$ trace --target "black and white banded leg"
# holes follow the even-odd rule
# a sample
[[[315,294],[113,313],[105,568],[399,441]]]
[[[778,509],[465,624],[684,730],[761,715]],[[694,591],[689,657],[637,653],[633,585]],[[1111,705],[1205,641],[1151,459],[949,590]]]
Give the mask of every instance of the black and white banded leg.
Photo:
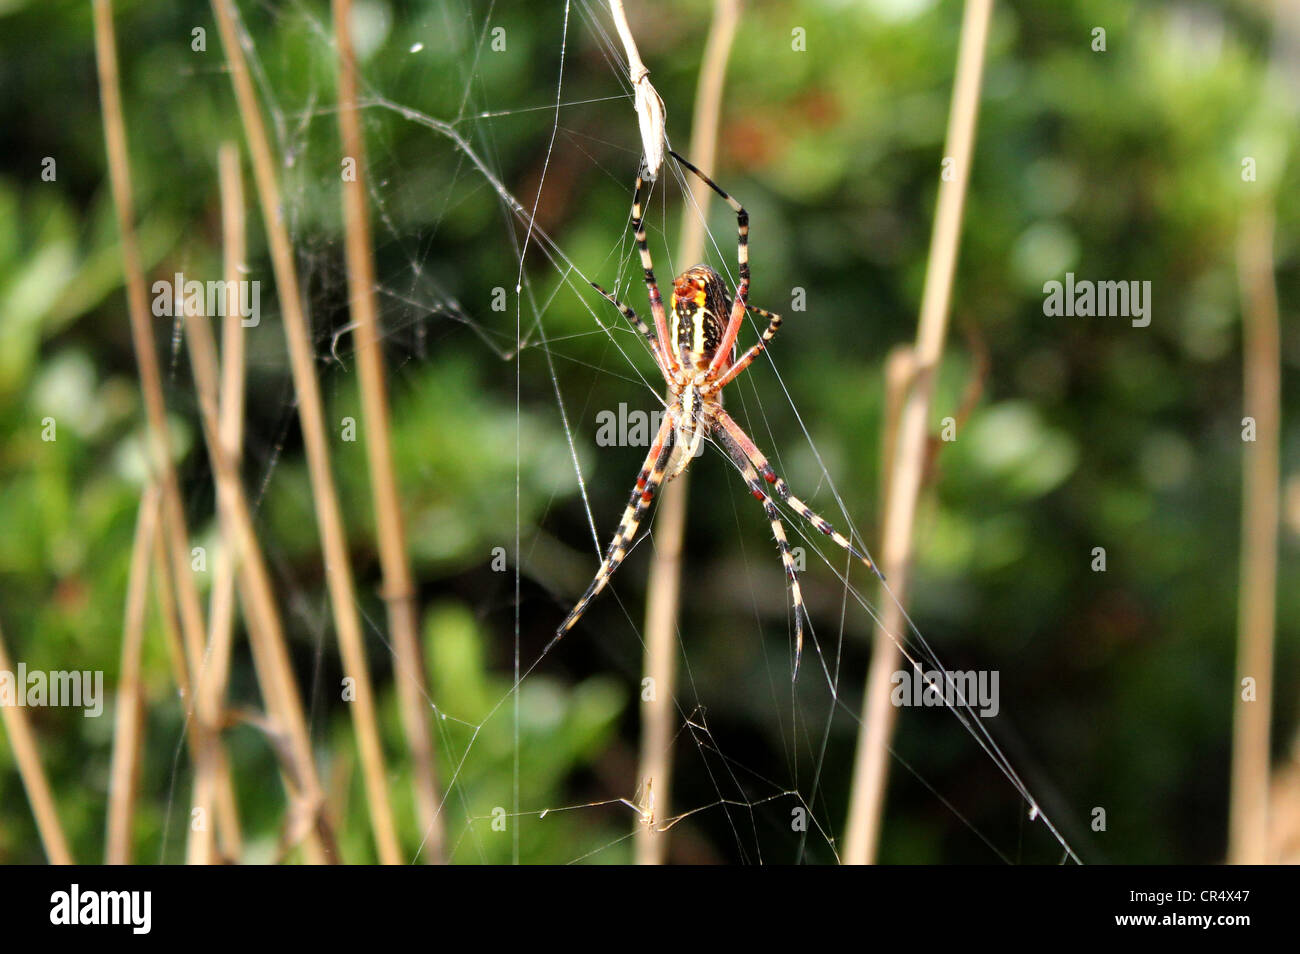
[[[769,324],[756,344],[752,346],[742,355],[716,380],[708,386],[711,392],[716,393],[733,380],[749,366],[766,348],[767,344],[775,337],[783,322],[782,316],[757,307],[748,306],[748,310],[755,315],[769,319]]]
[[[655,440],[644,462],[618,527],[592,582],[557,630],[552,645],[577,624],[590,603],[604,588],[625,557],[645,514],[650,507],[658,488],[663,482],[675,442],[672,414],[666,414]]]
[[[721,425],[715,427],[715,436],[739,469],[746,484],[752,495],[762,504],[769,521],[791,589],[791,595],[794,606],[795,638],[795,656],[792,677],[792,681],[797,679],[803,647],[803,620],[806,615],[806,610],[792,552],[779,511],[757,471],[745,452]]]
[[[749,223],[748,213],[739,202],[719,186],[696,166],[672,150],[669,154],[680,164],[700,179],[729,205],[737,215],[738,243],[738,282],[730,316],[720,344],[709,368],[711,373],[716,373],[730,352],[743,322],[744,314],[748,306],[748,296],[751,278],[748,249]]]
[[[657,338],[652,331],[632,308],[620,301],[617,297],[595,282],[588,282],[592,287],[615,306],[626,319],[632,324],[633,328],[647,340],[653,355],[667,383],[671,386],[673,381],[668,365],[665,360]]]
[[[760,475],[773,489],[777,496],[799,515],[822,533],[828,536],[839,546],[861,561],[883,581],[884,577],[872,559],[861,552],[826,520],[793,495],[785,481],[777,475],[766,458],[744,431],[725,411],[718,409],[715,413],[717,423],[734,443],[738,446]]]

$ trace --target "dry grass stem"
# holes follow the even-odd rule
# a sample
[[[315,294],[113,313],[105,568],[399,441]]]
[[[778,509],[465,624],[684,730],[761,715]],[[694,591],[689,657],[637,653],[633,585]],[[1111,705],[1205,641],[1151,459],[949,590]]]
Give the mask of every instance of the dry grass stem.
[[[676,726],[675,696],[677,618],[680,599],[680,574],[687,505],[687,471],[666,485],[661,493],[656,520],[656,539],[648,578],[644,675],[653,680],[654,698],[641,704],[640,781],[654,796],[656,818],[668,818],[672,785],[672,740]],[[693,113],[691,145],[688,158],[700,168],[711,174],[716,164],[719,117],[726,70],[739,19],[739,0],[717,0],[701,67]],[[688,264],[702,258],[707,212],[711,190],[695,177],[690,177],[691,195],[684,208],[679,260]],[[667,854],[668,836],[654,825],[642,825],[636,832],[636,857],[639,864],[663,864]]]
[[[402,858],[388,792],[385,761],[380,740],[375,698],[368,666],[340,504],[330,464],[329,447],[309,324],[302,304],[293,252],[284,219],[275,160],[246,61],[231,0],[212,0],[250,155],[273,267],[287,341],[317,521],[321,537],[325,575],[346,676],[350,678],[356,694],[351,709],[367,795],[367,804],[378,857],[384,864],[401,864]]]
[[[136,236],[133,199],[111,1],[93,0],[94,35],[109,176],[119,228],[130,325],[146,412],[149,467],[161,490],[163,529],[171,564],[170,580],[175,589],[185,661],[190,677],[178,683],[185,687],[185,704],[194,724],[191,734],[191,757],[197,764],[206,745],[216,746],[215,757],[221,791],[233,791],[220,739],[215,737],[215,726],[197,717],[194,700],[189,693],[204,665],[206,638],[204,616],[190,562],[191,556],[181,494],[169,447],[162,379],[153,339],[144,273]]]
[[[144,702],[140,680],[140,670],[148,597],[149,569],[158,524],[160,495],[156,485],[150,484],[145,489],[139,506],[127,587],[120,668],[114,714],[114,735],[109,782],[105,860],[107,864],[130,864],[134,812],[143,739]]]
[[[0,706],[0,716],[7,734],[14,760],[28,797],[47,858],[52,864],[67,865],[74,863],[57,811],[55,802],[40,760],[39,750],[23,707],[15,705]],[[8,652],[2,631],[0,631],[0,671],[13,672],[14,668]]]
[[[864,727],[858,743],[842,861],[853,865],[875,861],[888,769],[888,748],[893,715],[888,712],[889,677],[898,667],[901,657],[895,642],[904,633],[902,604],[905,599],[915,514],[928,452],[927,428],[934,383],[945,343],[966,190],[969,177],[992,0],[966,0],[944,156],[952,159],[952,179],[941,179],[919,319],[911,384],[901,408],[883,517],[881,564],[892,592],[882,590],[883,612],[875,633],[864,708]]]
[[[339,58],[339,123],[344,155],[355,161],[355,176],[343,182],[344,223],[349,295],[367,455],[370,474],[386,607],[404,728],[412,756],[415,803],[423,834],[423,858],[434,863],[444,861],[444,833],[424,657],[419,640],[417,595],[409,558],[390,438],[390,421],[380,329],[374,291],[376,286],[366,188],[368,167],[357,101],[358,78],[350,30],[351,0],[335,0],[333,7]]]
[[[1237,242],[1238,271],[1242,302],[1244,382],[1243,415],[1255,419],[1255,442],[1243,442],[1242,520],[1238,620],[1237,680],[1235,685],[1228,858],[1234,864],[1263,864],[1269,861],[1270,724],[1272,711],[1279,516],[1279,458],[1281,419],[1281,359],[1279,314],[1274,275],[1274,218],[1271,198],[1246,210]],[[1245,679],[1253,681],[1254,699],[1243,700]]]
[[[1244,208],[1238,232],[1236,252],[1243,324],[1243,416],[1255,419],[1255,441],[1243,443],[1243,474],[1237,658],[1230,793],[1228,861],[1241,864],[1265,864],[1278,858],[1279,844],[1268,834],[1290,814],[1286,804],[1271,799],[1269,777],[1277,600],[1281,411],[1281,343],[1274,246],[1279,172],[1269,171],[1254,188],[1260,191]],[[1270,56],[1270,83],[1264,94],[1293,123],[1300,114],[1300,98],[1295,83],[1300,55],[1300,0],[1276,0],[1272,7],[1273,46]],[[1254,680],[1254,701],[1243,700],[1245,679]],[[1285,169],[1287,154],[1276,156],[1275,170]]]
[[[215,555],[209,610],[208,660],[197,687],[197,707],[202,719],[213,726],[223,724],[233,638],[235,607],[235,569],[229,546],[223,541]],[[236,470],[241,456],[244,373],[244,333],[238,309],[232,306],[223,317],[223,360],[220,401],[220,437],[225,451]],[[245,255],[245,214],[238,145],[227,141],[217,152],[222,216],[223,256],[223,275],[229,289],[239,287]],[[194,808],[199,818],[212,818],[214,810],[220,812],[220,858],[237,861],[242,855],[242,843],[233,791],[217,793],[216,759],[204,759],[199,766],[194,789]],[[218,844],[210,837],[191,839],[191,863],[214,863]]]
[[[138,248],[127,146],[121,98],[111,0],[93,0],[95,41],[109,174],[119,227],[132,340],[136,355],[148,430],[149,464],[162,490],[164,525],[178,603],[186,661],[192,675],[202,667],[205,633],[202,609],[193,576],[182,501],[169,446],[162,380],[153,338],[144,271]],[[187,706],[193,706],[193,700],[187,698]]]
[[[308,818],[311,823],[305,826],[307,858],[314,863],[340,861],[325,809],[325,798],[312,756],[310,738],[267,568],[257,540],[252,518],[234,462],[225,453],[219,433],[218,370],[215,341],[207,318],[187,314],[185,327],[198,399],[202,428],[216,482],[222,539],[235,569],[255,667],[270,719],[270,732],[287,767],[286,776],[290,783],[291,815]]]
[[[873,642],[865,695],[865,701],[855,758],[858,766],[868,766],[869,772],[862,787],[866,828],[856,835],[867,848],[867,856],[873,859],[878,844],[885,792],[887,758],[881,758],[880,753],[887,753],[897,717],[897,708],[891,703],[892,675],[899,661],[898,649],[892,640],[876,638]],[[912,346],[900,346],[892,351],[886,362],[882,447],[882,513],[891,501],[898,430],[906,398],[917,372]],[[881,610],[880,629],[887,633],[901,632],[904,622],[901,604],[906,598],[905,580],[890,575],[891,580],[895,580],[893,595],[897,601],[887,601]]]

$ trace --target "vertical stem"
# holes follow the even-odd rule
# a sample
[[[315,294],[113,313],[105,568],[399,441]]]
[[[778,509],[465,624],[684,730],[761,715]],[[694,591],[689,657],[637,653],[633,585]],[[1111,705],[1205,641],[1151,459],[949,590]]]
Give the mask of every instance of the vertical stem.
[[[108,820],[105,859],[107,864],[130,864],[131,858],[132,819],[139,774],[139,758],[143,741],[144,708],[140,680],[140,669],[147,604],[150,560],[156,536],[159,511],[159,492],[155,484],[149,484],[142,495],[137,520],[127,587],[120,669],[115,707],[113,747],[108,797]]]
[[[226,453],[219,433],[218,370],[214,337],[206,317],[186,315],[185,328],[199,405],[201,426],[214,473],[222,540],[234,567],[259,683],[275,734],[285,741],[275,747],[287,755],[291,805],[298,816],[306,816],[311,823],[306,844],[307,859],[313,863],[340,861],[333,833],[325,814],[325,797],[312,757],[310,737],[290,661],[268,571],[257,540],[251,516],[235,464]]]
[[[168,558],[166,545],[161,534],[155,536],[153,543],[153,574],[155,598],[162,625],[165,648],[179,697],[183,700],[192,699],[193,693],[189,673],[185,660],[183,641],[177,620],[174,587],[172,577],[173,568]],[[186,722],[186,730],[192,742],[192,718]]]
[[[202,612],[190,565],[190,557],[178,482],[172,465],[165,419],[166,413],[161,374],[150,327],[145,278],[137,244],[128,153],[120,95],[118,66],[110,0],[93,0],[95,34],[106,147],[112,192],[119,224],[131,332],[139,370],[149,435],[149,460],[162,488],[169,557],[172,561],[187,660],[192,679],[202,662],[204,638]]]
[[[1270,850],[1269,758],[1276,609],[1277,543],[1279,512],[1280,379],[1281,369],[1279,311],[1275,281],[1274,235],[1279,171],[1285,167],[1286,154],[1275,156],[1275,169],[1265,170],[1259,187],[1263,193],[1244,209],[1237,241],[1237,269],[1242,302],[1244,382],[1243,415],[1255,418],[1255,442],[1244,445],[1238,628],[1237,682],[1234,687],[1234,716],[1229,823],[1228,860],[1232,863],[1266,863]],[[1270,60],[1269,106],[1293,122],[1300,113],[1300,100],[1295,93],[1300,72],[1300,0],[1276,0],[1272,7],[1273,45]],[[1243,678],[1255,680],[1255,701],[1242,700]]]
[[[689,158],[698,167],[710,174],[715,167],[722,98],[727,67],[740,16],[740,0],[715,0],[714,17],[706,41],[693,111]],[[679,253],[683,266],[694,262],[703,255],[708,206],[713,194],[711,189],[696,176],[685,176],[691,191],[691,199],[684,208]]]
[[[901,411],[883,519],[882,567],[893,592],[882,590],[883,613],[875,632],[872,658],[868,675],[864,722],[857,749],[843,859],[847,864],[870,864],[875,858],[888,771],[887,761],[893,714],[889,712],[889,678],[901,659],[895,641],[903,631],[902,603],[906,593],[915,513],[925,466],[928,421],[935,376],[944,349],[966,190],[969,177],[992,0],[966,0],[944,156],[953,158],[953,177],[940,183],[916,341],[914,377]]]
[[[874,859],[879,839],[888,767],[887,751],[897,718],[897,708],[891,704],[892,675],[898,664],[898,651],[892,639],[873,639],[872,655],[869,667],[861,729],[857,741],[856,759],[863,772],[861,782],[854,790],[864,792],[869,805],[864,806],[865,829],[856,834],[857,841],[850,843],[850,852],[859,841],[866,846],[867,858]],[[885,375],[886,400],[882,422],[882,513],[887,510],[891,498],[898,430],[905,401],[915,379],[914,351],[910,346],[902,346],[892,351],[886,362]],[[896,577],[891,569],[889,578],[895,581],[894,600],[887,601],[881,611],[881,629],[887,633],[899,633],[904,622],[900,604],[906,599],[905,580]]]
[[[229,815],[217,813],[216,823],[220,824],[228,818],[234,818],[233,787],[224,751],[214,730],[204,731],[197,703],[198,695],[187,664],[185,643],[177,617],[175,567],[168,559],[168,550],[162,533],[154,534],[152,545],[153,574],[157,601],[164,632],[165,646],[179,696],[188,705],[194,700],[194,708],[188,712],[183,726],[196,770],[196,789],[215,786],[223,808],[229,802]],[[212,819],[209,814],[203,816],[203,825],[197,830],[187,825],[187,863],[211,863]]]
[[[385,864],[400,864],[402,859],[387,788],[387,775],[379,733],[375,699],[366,656],[341,509],[330,463],[328,440],[308,321],[302,303],[291,243],[287,231],[274,158],[241,44],[232,0],[212,1],[250,154],[281,307],[313,497],[323,552],[325,574],[345,672],[353,681],[355,696],[351,708],[373,834],[379,859]]]
[[[145,407],[151,472],[161,490],[163,525],[179,613],[189,687],[194,687],[204,664],[205,629],[203,612],[193,574],[182,499],[169,448],[162,380],[150,324],[144,272],[137,243],[128,151],[123,114],[111,0],[93,0],[94,35],[109,176],[120,234],[130,325]],[[196,764],[208,743],[218,747],[219,764],[225,766],[224,751],[213,726],[196,717],[191,737],[191,752]],[[187,692],[184,703],[192,714],[196,702]]]
[[[52,864],[67,865],[74,863],[57,813],[57,808],[40,761],[38,746],[27,720],[25,708],[15,705],[2,705],[0,709],[0,716],[8,736],[12,753],[29,800],[47,858]],[[0,671],[15,672],[0,630]]]
[[[245,342],[241,313],[230,298],[223,324],[222,376],[220,388],[219,421],[220,439],[236,470],[242,455],[245,372]],[[220,147],[218,157],[223,239],[223,274],[229,290],[235,288],[245,280],[246,238],[245,198],[240,167],[240,153],[236,142],[227,142]],[[218,560],[219,577],[214,582],[214,604],[218,585],[223,598],[223,605],[211,607],[210,664],[214,671],[216,708],[215,718],[220,718],[228,686],[230,657],[233,641],[233,586],[235,569],[229,546],[223,544]],[[238,859],[243,853],[233,792],[227,774],[225,785],[218,790],[217,812],[222,836],[221,849],[225,859]]]
[[[204,740],[216,737],[215,732],[205,733],[201,731],[200,718],[196,717],[198,693],[194,686],[186,660],[185,645],[177,615],[175,595],[174,565],[168,560],[168,551],[162,533],[153,536],[152,556],[155,593],[163,628],[165,645],[179,697],[187,702],[195,699],[196,709],[185,718],[184,729],[196,769],[196,789],[202,779],[212,779],[216,774],[217,798],[229,798],[230,816],[218,812],[216,820],[220,825],[227,817],[233,817],[233,787],[225,757],[224,747],[211,750]],[[188,827],[187,861],[191,863],[207,863],[213,859],[203,853],[211,842],[211,818],[205,815],[203,828],[197,831]]]
[[[680,595],[680,574],[688,487],[686,471],[665,486],[660,498],[656,520],[657,535],[648,580],[644,672],[654,687],[653,698],[642,703],[640,777],[652,804],[651,823],[637,829],[636,854],[638,864],[663,864],[667,854],[668,833],[657,830],[658,822],[668,816],[671,793],[672,755],[671,747],[675,726],[676,626]],[[714,16],[705,48],[692,119],[691,162],[709,173],[715,166],[721,99],[728,59],[739,20],[739,0],[716,0]],[[679,261],[696,262],[702,255],[707,211],[711,190],[695,177],[690,177],[692,200],[685,203]]]
[[[349,296],[363,416],[363,429],[368,459],[389,629],[393,642],[397,683],[405,731],[412,756],[415,802],[424,837],[424,857],[433,862],[444,861],[444,836],[440,790],[436,773],[434,739],[431,726],[425,663],[418,636],[416,590],[410,565],[390,439],[390,421],[381,338],[374,292],[376,283],[366,191],[368,168],[357,103],[357,71],[350,29],[351,0],[334,0],[333,11],[339,56],[339,124],[344,155],[355,162],[355,177],[342,183]]]
[[[1276,607],[1277,533],[1279,514],[1280,376],[1280,329],[1274,274],[1274,217],[1271,196],[1245,211],[1237,243],[1238,271],[1242,299],[1244,382],[1244,415],[1255,418],[1256,441],[1243,443],[1243,473],[1237,677],[1235,689],[1228,859],[1233,864],[1263,864],[1268,861],[1270,732]],[[1251,702],[1242,699],[1244,679],[1254,680],[1255,694]]]
[[[237,467],[241,454],[244,374],[244,337],[235,289],[240,286],[245,250],[244,200],[238,146],[231,141],[221,145],[218,154],[223,243],[223,273],[227,289],[227,310],[223,318],[223,362],[220,403],[220,440],[232,464]],[[209,610],[209,660],[197,687],[197,706],[202,718],[212,725],[220,725],[229,678],[235,604],[235,567],[229,543],[223,540],[216,554]],[[223,859],[236,860],[243,854],[233,789],[220,789],[215,760],[200,764],[194,792],[194,806],[200,818],[219,817],[220,849]],[[208,864],[215,860],[216,843],[210,837],[191,840],[191,863]]]

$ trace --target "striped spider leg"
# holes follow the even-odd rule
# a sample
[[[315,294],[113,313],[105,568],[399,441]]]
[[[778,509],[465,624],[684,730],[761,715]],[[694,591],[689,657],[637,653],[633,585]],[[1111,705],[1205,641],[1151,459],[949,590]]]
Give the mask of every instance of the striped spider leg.
[[[643,275],[655,328],[656,347],[651,346],[657,362],[663,371],[671,389],[674,377],[680,373],[677,355],[670,349],[666,312],[654,273],[652,258],[644,225],[642,194],[645,182],[639,171],[634,186],[631,224],[643,268]],[[624,313],[648,339],[649,331],[629,307]],[[625,306],[620,305],[615,299],[611,299],[622,310]],[[598,291],[605,292],[596,285]]]
[[[614,295],[595,282],[588,282],[592,287],[615,306],[632,325],[634,329],[646,339],[657,364],[670,389],[675,382],[659,343],[657,336],[647,327],[643,321],[632,308],[623,303]]]
[[[767,488],[771,487],[777,496],[814,527],[868,567],[883,581],[883,575],[871,559],[857,550],[850,541],[791,492],[784,479],[777,475],[766,458],[747,434],[720,406],[715,412],[714,433],[740,471],[751,494],[762,503],[778,546],[785,571],[790,583],[794,609],[796,640],[794,678],[797,678],[803,643],[803,617],[807,615],[791,551],[779,512]]]
[[[748,248],[749,222],[748,213],[739,202],[720,187],[695,166],[675,152],[670,150],[670,154],[677,162],[697,176],[728,204],[736,214],[738,233],[738,284],[726,326],[720,341],[715,343],[707,367],[710,378],[716,375],[729,358],[741,327],[748,302],[748,294],[751,281]]]
[[[604,588],[625,557],[643,518],[665,476],[675,443],[672,415],[665,412],[661,426],[643,464],[618,527],[594,579],[557,630],[554,642],[576,625],[590,603]]]

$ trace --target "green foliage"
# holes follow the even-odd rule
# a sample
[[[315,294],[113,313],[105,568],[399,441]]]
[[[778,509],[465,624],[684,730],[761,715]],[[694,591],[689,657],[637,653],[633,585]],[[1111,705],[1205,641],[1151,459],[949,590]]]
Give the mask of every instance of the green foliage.
[[[626,691],[608,676],[593,676],[568,686],[544,674],[532,674],[518,689],[518,739],[513,714],[512,678],[489,670],[485,640],[471,613],[461,605],[443,604],[432,607],[425,621],[431,694],[438,701],[441,778],[458,780],[455,798],[461,810],[448,812],[448,836],[456,861],[502,863],[511,861],[511,839],[518,826],[522,862],[550,862],[557,858],[578,858],[595,851],[594,861],[609,862],[628,861],[627,844],[615,844],[628,829],[631,811],[620,805],[588,812],[557,811],[571,795],[566,785],[575,770],[588,767],[606,750],[625,702]],[[511,786],[516,742],[519,755],[520,816],[513,817]],[[465,757],[472,744],[474,757]]]

